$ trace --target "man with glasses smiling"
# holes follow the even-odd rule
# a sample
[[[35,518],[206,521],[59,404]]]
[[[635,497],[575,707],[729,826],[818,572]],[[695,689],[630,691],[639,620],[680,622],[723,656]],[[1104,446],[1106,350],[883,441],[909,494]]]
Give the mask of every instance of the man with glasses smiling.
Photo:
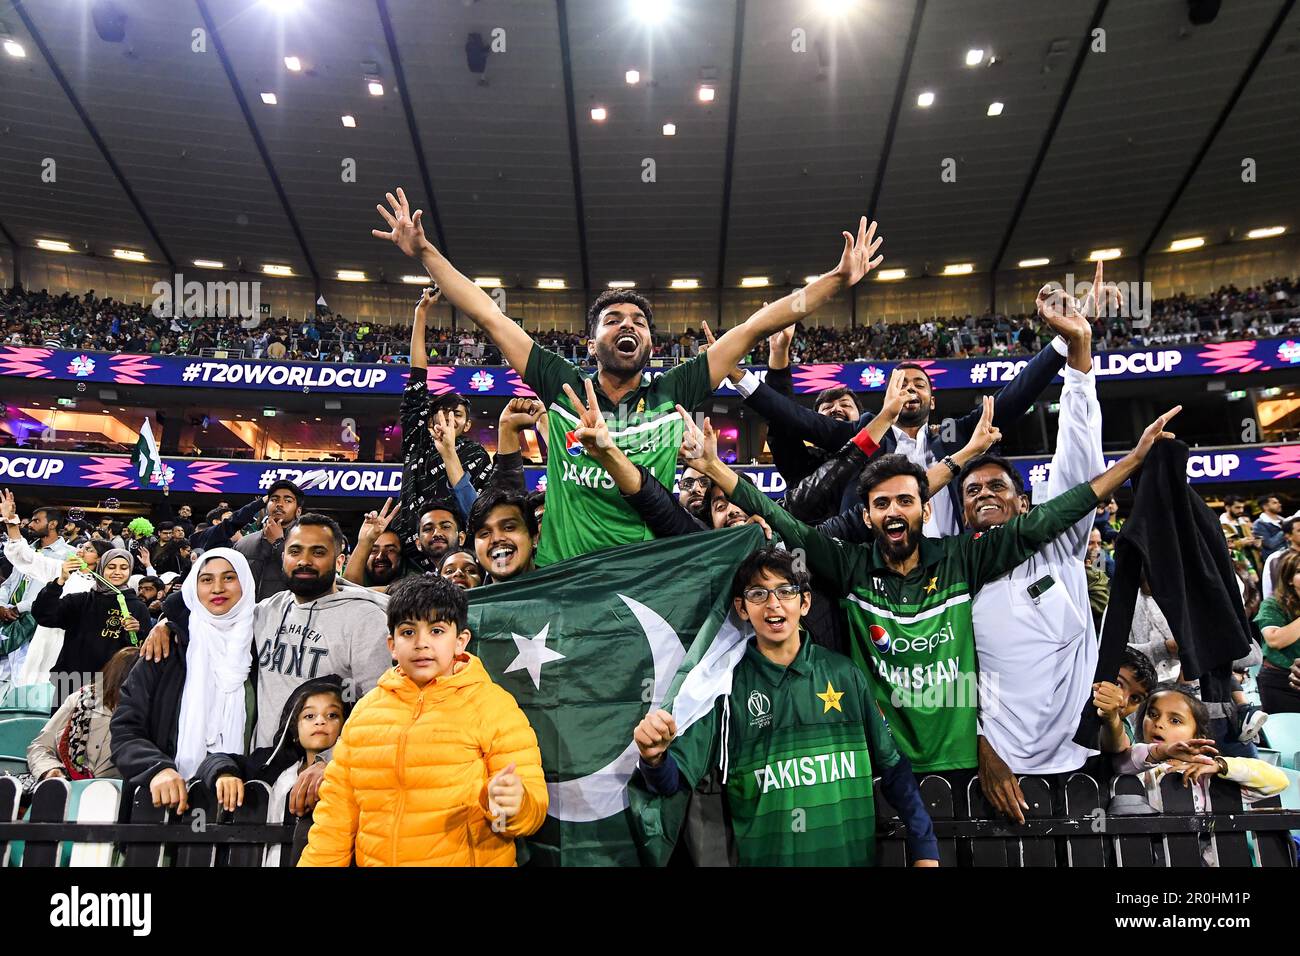
[[[767,547],[743,561],[733,582],[733,604],[738,615],[753,625],[754,635],[732,675],[731,692],[678,738],[675,717],[663,708],[647,714],[634,731],[642,780],[652,793],[666,796],[694,786],[718,766],[735,840],[735,861],[744,866],[860,866],[874,863],[875,840],[873,774],[881,774],[882,791],[908,828],[908,852],[914,866],[938,866],[937,840],[907,759],[896,748],[864,675],[848,658],[803,639],[800,623],[810,606],[809,578],[788,551]]]

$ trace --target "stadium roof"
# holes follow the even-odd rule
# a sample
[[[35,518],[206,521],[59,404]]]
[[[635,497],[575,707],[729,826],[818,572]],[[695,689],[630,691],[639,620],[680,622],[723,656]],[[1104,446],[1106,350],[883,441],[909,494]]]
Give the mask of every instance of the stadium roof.
[[[587,288],[622,280],[660,288],[676,277],[735,287],[745,275],[797,282],[836,261],[840,232],[868,210],[882,223],[888,264],[915,275],[963,262],[982,273],[1033,258],[1079,262],[1096,248],[1159,252],[1189,234],[1217,243],[1265,225],[1300,226],[1300,127],[1293,112],[1300,85],[1300,10],[1294,0],[1234,0],[1208,25],[1191,26],[1186,0],[839,0],[654,0],[662,20],[651,26],[620,0],[2,0],[0,36],[23,50],[0,53],[0,236],[24,248],[45,237],[105,257],[122,248],[185,270],[198,258],[259,272],[268,262],[327,279],[344,269],[394,281],[413,270],[397,253],[369,235],[383,191],[400,184],[425,211],[429,234],[464,272],[532,287],[544,276]],[[475,32],[490,49],[481,75],[467,66],[467,37]],[[114,10],[125,15],[123,40],[111,37]],[[1256,182],[1242,182],[1245,159],[1255,160]],[[945,160],[955,160],[955,182],[941,179]]]

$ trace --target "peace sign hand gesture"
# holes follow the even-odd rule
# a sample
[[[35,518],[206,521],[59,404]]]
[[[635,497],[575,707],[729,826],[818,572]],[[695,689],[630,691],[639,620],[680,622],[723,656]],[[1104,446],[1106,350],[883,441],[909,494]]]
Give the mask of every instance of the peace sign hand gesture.
[[[391,522],[400,508],[400,503],[394,507],[392,497],[388,497],[379,512],[372,511],[366,515],[359,533],[358,537],[372,542],[387,530]]]
[[[390,240],[407,255],[413,258],[419,258],[426,249],[434,249],[425,236],[421,222],[423,211],[418,209],[413,216],[410,211],[410,205],[402,188],[398,186],[395,197],[392,192],[384,194],[392,211],[379,204],[375,207],[391,229],[387,232],[372,228],[372,235],[377,238]]]
[[[995,401],[993,396],[985,395],[982,399],[982,409],[981,416],[966,447],[972,453],[972,457],[983,454],[990,448],[1001,440],[1000,429],[992,423]]]
[[[582,443],[587,453],[593,457],[599,459],[607,456],[614,447],[607,423],[600,410],[592,379],[588,378],[584,380],[587,401],[585,406],[570,385],[566,383],[563,389],[579,419],[578,426],[571,434]]]

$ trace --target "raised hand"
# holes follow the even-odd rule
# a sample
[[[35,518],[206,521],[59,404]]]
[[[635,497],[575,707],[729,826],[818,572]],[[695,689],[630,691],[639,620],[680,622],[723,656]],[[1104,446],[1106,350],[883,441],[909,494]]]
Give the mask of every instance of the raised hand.
[[[993,423],[995,403],[994,397],[986,395],[982,397],[982,407],[981,416],[978,421],[966,448],[976,455],[982,454],[1001,440],[1001,432]]]
[[[790,350],[795,330],[794,326],[789,326],[774,333],[768,337],[769,353],[768,368],[787,368],[790,363]]]
[[[883,256],[874,256],[884,237],[876,238],[877,223],[873,220],[868,228],[867,218],[862,216],[856,237],[847,231],[842,232],[845,244],[840,261],[834,272],[850,287],[865,277],[870,270],[879,266],[883,261]]]
[[[1041,288],[1035,301],[1038,313],[1051,329],[1067,341],[1086,336],[1091,337],[1091,326],[1086,316],[1086,310],[1092,300],[1090,294],[1082,304],[1062,290],[1053,288],[1053,284],[1049,283]]]
[[[669,712],[659,709],[643,718],[634,730],[634,737],[641,759],[651,766],[657,766],[662,763],[665,754],[677,733],[676,721]]]
[[[367,513],[363,521],[358,538],[364,537],[373,541],[385,532],[401,507],[400,502],[394,507],[392,498],[388,497],[380,510]]]
[[[1159,417],[1145,429],[1139,441],[1131,454],[1137,461],[1143,461],[1155,443],[1160,440],[1175,438],[1175,434],[1164,430],[1166,424],[1182,410],[1182,405],[1177,405]]]
[[[907,373],[905,369],[896,368],[891,374],[886,389],[882,405],[881,414],[891,423],[897,419],[906,401],[917,398],[915,389],[906,384]]]
[[[579,419],[579,425],[572,433],[583,445],[587,452],[597,458],[614,447],[605,419],[599,408],[598,401],[592,379],[588,378],[584,380],[587,401],[585,405],[579,398],[571,386],[566,383],[563,389]]]
[[[7,521],[13,518],[17,517],[16,504],[14,496],[10,490],[4,489],[0,494],[0,519]]]
[[[435,282],[433,285],[424,289],[415,309],[415,322],[425,322],[433,305],[441,299],[441,291]]]
[[[392,192],[384,194],[391,208],[391,212],[380,203],[375,207],[391,229],[387,232],[376,229],[371,230],[374,237],[391,241],[407,255],[413,258],[419,258],[426,249],[432,247],[425,236],[422,226],[422,210],[417,210],[412,216],[409,203],[402,188],[398,186],[395,197]]]
[[[538,399],[522,398],[512,398],[503,409],[499,419],[499,429],[503,432],[507,430],[515,432],[520,432],[536,426],[545,409],[544,405]]]
[[[1127,696],[1117,684],[1103,681],[1093,684],[1093,705],[1097,710],[1098,715],[1109,722],[1116,723],[1121,719],[1120,715],[1127,701]]]
[[[433,441],[436,449],[445,461],[457,455],[455,445],[457,431],[453,411],[442,409],[433,413],[434,422]]]
[[[265,540],[272,544],[280,540],[284,537],[284,529],[282,524],[279,519],[268,516],[265,520],[263,526],[263,535]]]
[[[62,565],[59,580],[60,586],[66,583],[71,574],[81,571],[85,568],[85,562],[79,557],[74,555],[65,559]]]
[[[718,461],[717,448],[717,435],[712,426],[710,418],[705,417],[701,426],[697,426],[691,416],[679,403],[675,408],[684,421],[684,427],[681,454],[687,465],[702,473],[710,463]]]

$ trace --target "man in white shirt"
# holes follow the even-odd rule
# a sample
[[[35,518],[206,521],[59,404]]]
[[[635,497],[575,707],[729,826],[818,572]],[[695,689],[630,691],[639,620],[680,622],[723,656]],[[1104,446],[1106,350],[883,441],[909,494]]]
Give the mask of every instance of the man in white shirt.
[[[972,615],[980,672],[979,772],[982,788],[996,809],[1021,822],[1027,806],[1016,779],[1016,774],[1054,775],[1078,770],[1096,752],[1073,742],[1083,708],[1089,699],[1098,657],[1097,636],[1090,607],[1084,558],[1094,521],[1091,513],[1009,573],[985,585],[973,600]],[[1105,471],[1101,439],[1101,415],[1091,357],[1091,328],[1082,314],[1066,304],[1068,354],[1061,397],[1057,445],[1045,487],[1034,487],[1045,501]],[[1028,510],[1028,501],[1015,466],[998,456],[986,455],[970,461],[958,479],[967,527],[985,533]]]
[[[1262,600],[1271,597],[1275,589],[1278,570],[1282,557],[1291,551],[1300,552],[1300,512],[1282,521],[1282,528],[1284,547],[1272,553],[1264,563],[1261,579]]]

